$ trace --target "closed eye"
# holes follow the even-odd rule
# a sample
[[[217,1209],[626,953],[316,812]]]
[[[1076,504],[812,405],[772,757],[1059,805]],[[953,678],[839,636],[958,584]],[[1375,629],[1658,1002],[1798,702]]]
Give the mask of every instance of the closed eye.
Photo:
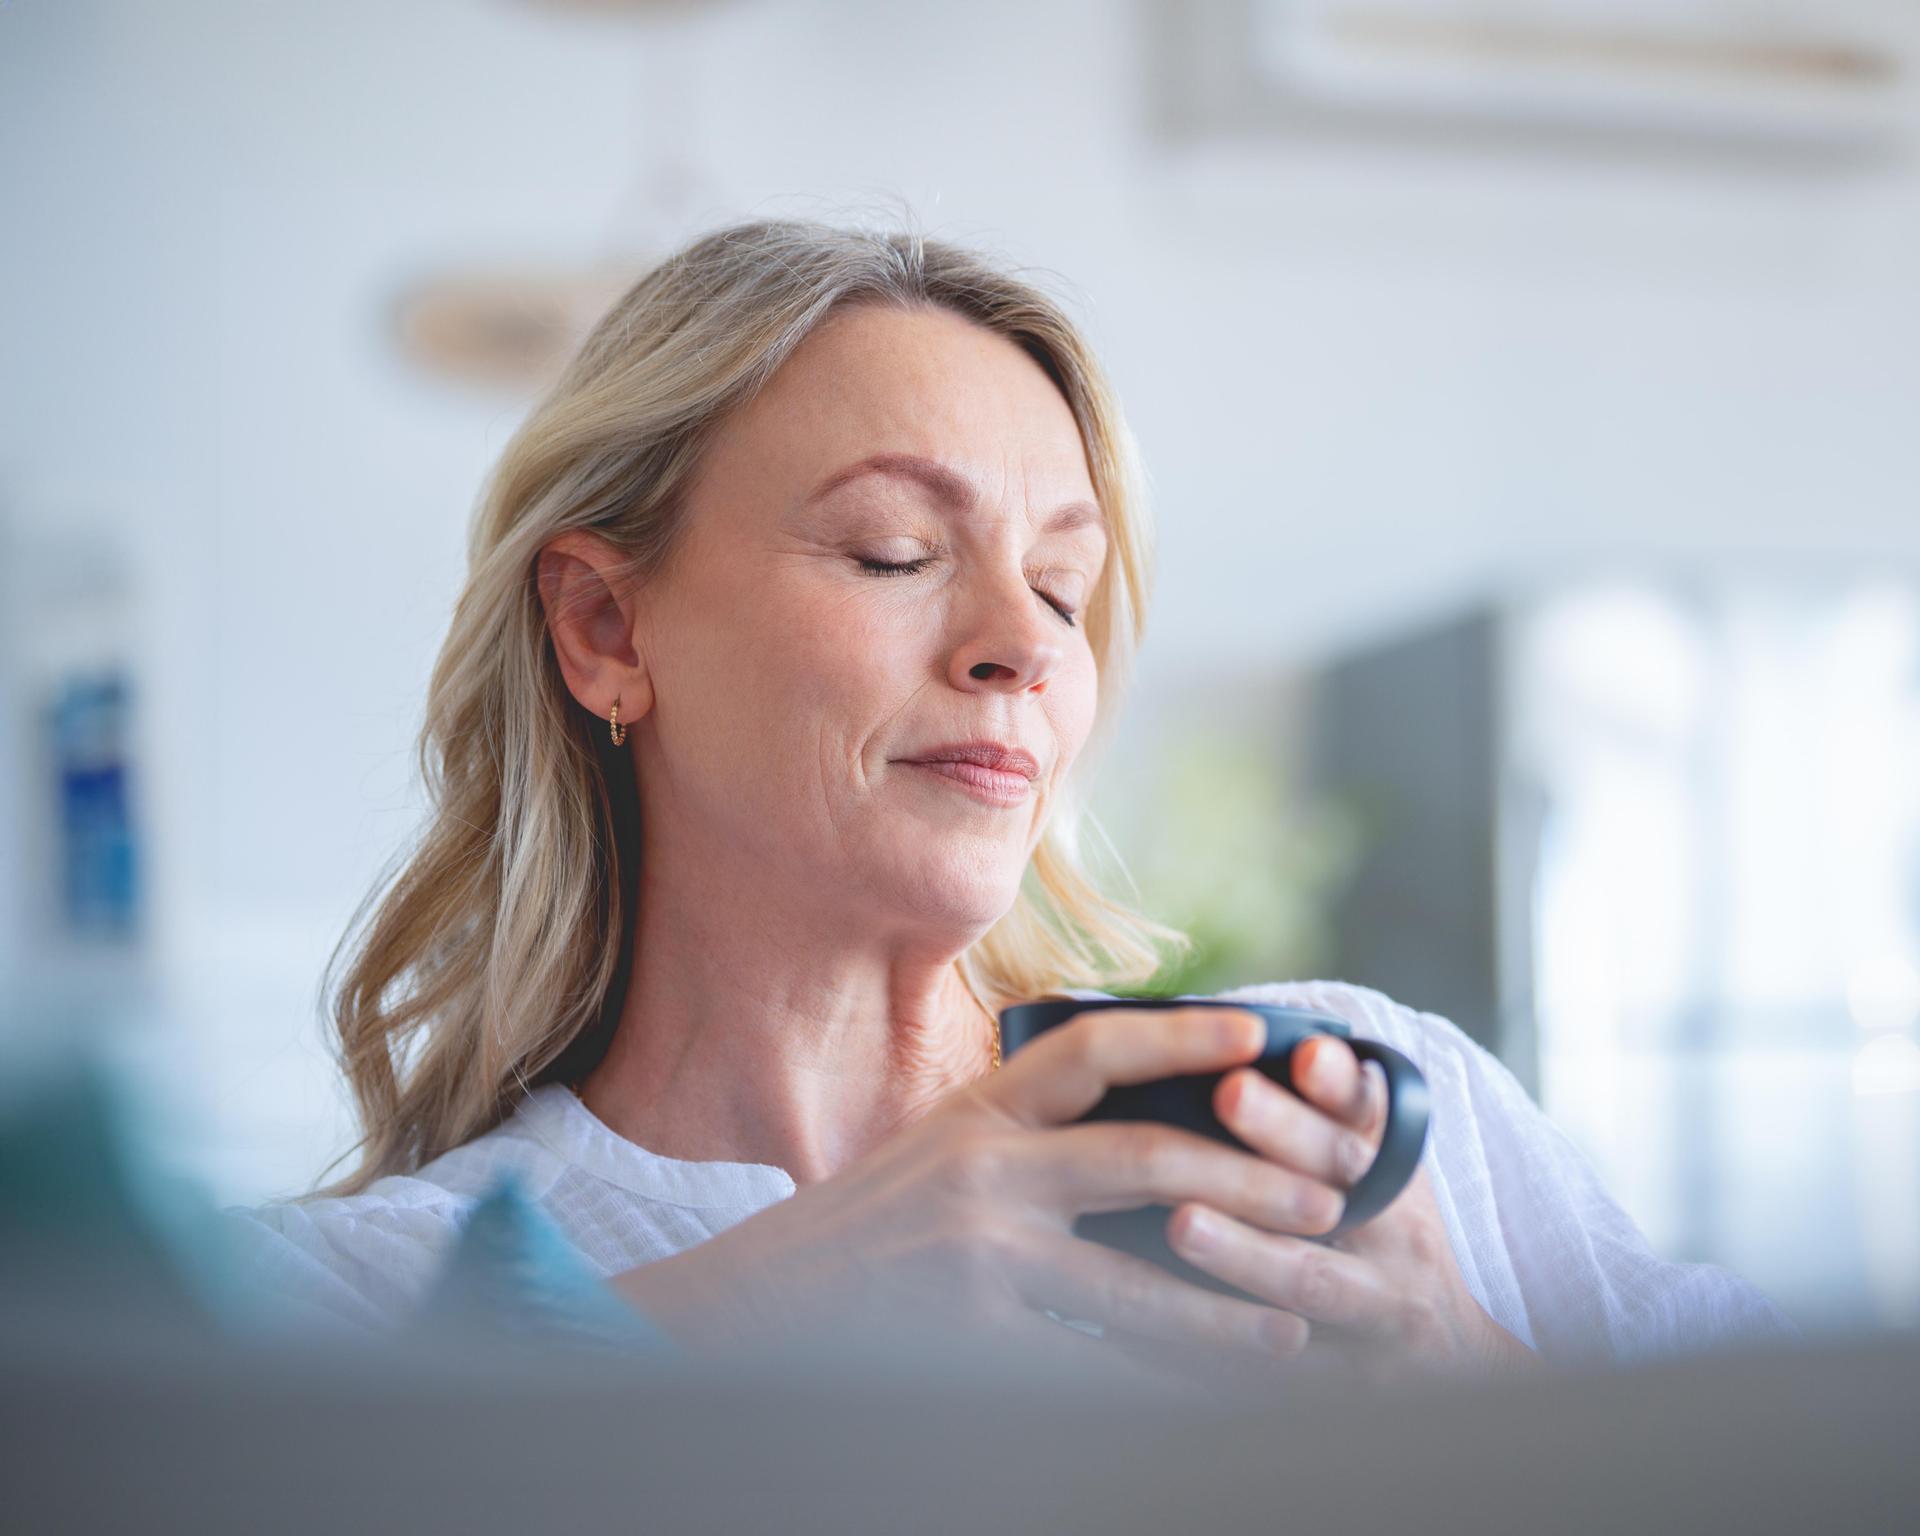
[[[864,572],[877,576],[904,576],[914,574],[933,563],[934,557],[929,556],[906,562],[893,563],[862,558],[857,561]],[[1071,627],[1077,627],[1077,620],[1074,612],[1045,592],[1035,588],[1038,595]]]

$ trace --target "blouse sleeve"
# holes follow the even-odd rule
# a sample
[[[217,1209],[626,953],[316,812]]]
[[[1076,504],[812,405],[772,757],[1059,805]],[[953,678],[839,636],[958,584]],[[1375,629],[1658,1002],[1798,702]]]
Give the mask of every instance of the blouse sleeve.
[[[247,1286],[260,1295],[256,1313],[282,1326],[359,1334],[391,1330],[409,1318],[429,1288],[459,1232],[461,1216],[469,1202],[447,1198],[437,1189],[432,1199],[396,1200],[371,1191],[356,1196],[308,1201],[279,1201],[252,1208],[231,1207],[222,1212],[235,1260]]]
[[[681,1353],[674,1341],[615,1291],[567,1238],[517,1173],[499,1172],[478,1195],[460,1194],[422,1180],[394,1176],[357,1195],[225,1210],[246,1283],[258,1294],[248,1319],[275,1332],[320,1330],[329,1335],[475,1338],[505,1334],[663,1359]]]
[[[1622,1362],[1757,1343],[1800,1341],[1800,1329],[1757,1287],[1720,1264],[1669,1261],[1657,1254],[1632,1218],[1608,1192],[1588,1158],[1531,1098],[1504,1064],[1443,1019],[1422,1015],[1428,1029],[1445,1028],[1464,1062],[1476,1104],[1479,1134],[1485,1145],[1493,1199],[1514,1271],[1548,1355]]]
[[[1606,1190],[1589,1160],[1530,1097],[1508,1068],[1447,1019],[1408,1008],[1371,989],[1335,982],[1301,982],[1242,987],[1220,997],[1314,1008],[1348,1020],[1357,1035],[1392,1045],[1419,1065],[1432,1093],[1432,1122],[1423,1159],[1465,1281],[1488,1315],[1552,1362],[1624,1362],[1758,1342],[1799,1342],[1802,1332],[1767,1296],[1741,1277],[1717,1264],[1670,1262],[1656,1253],[1630,1216]]]

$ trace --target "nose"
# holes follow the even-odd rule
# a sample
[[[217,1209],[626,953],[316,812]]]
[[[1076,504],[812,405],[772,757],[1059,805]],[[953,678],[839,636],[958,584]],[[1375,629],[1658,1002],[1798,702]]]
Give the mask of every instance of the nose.
[[[979,576],[976,597],[964,607],[964,632],[949,661],[949,676],[955,686],[965,691],[1042,692],[1065,655],[1060,639],[1048,626],[1062,624],[1019,572],[1009,576]]]

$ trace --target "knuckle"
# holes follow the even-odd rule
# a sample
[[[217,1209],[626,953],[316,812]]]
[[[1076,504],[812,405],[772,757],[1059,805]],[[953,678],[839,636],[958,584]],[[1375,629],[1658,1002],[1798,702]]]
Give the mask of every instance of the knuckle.
[[[1297,1356],[1305,1350],[1311,1340],[1312,1328],[1308,1320],[1294,1313],[1281,1311],[1277,1313],[1276,1319],[1271,1325],[1276,1331],[1289,1336],[1281,1346],[1281,1352],[1288,1356]]]
[[[1270,1167],[1259,1171],[1273,1181],[1264,1191],[1264,1205],[1283,1228],[1294,1231],[1314,1229],[1324,1223],[1330,1225],[1335,1216],[1329,1214],[1328,1193],[1323,1186],[1304,1176]]]
[[[953,1185],[963,1194],[990,1196],[1007,1186],[1006,1150],[998,1138],[978,1136],[969,1139],[950,1160],[949,1169]]]
[[[1403,1342],[1415,1345],[1424,1344],[1439,1338],[1442,1324],[1438,1308],[1425,1298],[1413,1298],[1408,1301],[1401,1314],[1399,1331]]]
[[[1335,1143],[1335,1163],[1341,1177],[1350,1185],[1359,1181],[1371,1166],[1374,1155],[1373,1147],[1363,1138],[1353,1133],[1339,1133]]]
[[[1168,1165],[1167,1140],[1160,1127],[1146,1122],[1132,1122],[1117,1127],[1114,1151],[1117,1163],[1129,1179],[1140,1185],[1158,1188],[1166,1174]]]
[[[1095,1012],[1076,1014],[1058,1033],[1063,1037],[1061,1071],[1078,1079],[1090,1097],[1096,1097],[1107,1085],[1111,1027],[1120,1016],[1112,1012]]]
[[[1317,1253],[1309,1253],[1302,1257],[1296,1278],[1296,1291],[1303,1309],[1310,1311],[1323,1311],[1332,1301],[1336,1282],[1330,1264]]]
[[[1288,1222],[1295,1213],[1294,1176],[1261,1156],[1243,1153],[1232,1153],[1228,1162],[1220,1166],[1222,1206],[1243,1219],[1262,1225]]]
[[[1318,1236],[1331,1232],[1345,1215],[1347,1203],[1340,1195],[1319,1185],[1306,1184],[1301,1197],[1302,1205],[1301,1224],[1307,1234]]]
[[[959,1215],[950,1233],[950,1248],[954,1266],[967,1293],[972,1296],[984,1297],[998,1292],[1008,1272],[1010,1255],[1010,1237],[1006,1230],[985,1210],[970,1210]]]
[[[1407,1239],[1410,1252],[1415,1261],[1422,1265],[1431,1265],[1439,1262],[1448,1250],[1445,1237],[1426,1222],[1416,1222],[1411,1224]]]
[[[955,1147],[939,1159],[928,1180],[940,1195],[967,1198],[976,1192],[973,1143],[968,1142]]]
[[[1063,1027],[1053,1032],[1053,1036],[1058,1042],[1058,1048],[1067,1065],[1077,1070],[1090,1069],[1095,1060],[1100,1014],[1096,1012],[1083,1012],[1076,1015]]]

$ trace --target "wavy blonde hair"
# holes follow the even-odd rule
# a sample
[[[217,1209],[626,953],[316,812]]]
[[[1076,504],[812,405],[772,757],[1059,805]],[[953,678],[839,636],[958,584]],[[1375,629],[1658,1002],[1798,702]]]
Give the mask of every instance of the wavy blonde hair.
[[[487,483],[469,531],[469,572],[431,678],[417,755],[431,810],[422,835],[363,900],[325,969],[321,994],[363,1130],[356,1170],[315,1195],[357,1192],[382,1175],[407,1172],[496,1125],[532,1085],[587,1072],[605,1051],[627,990],[640,842],[639,792],[605,725],[571,698],[557,665],[534,575],[540,548],[564,530],[589,529],[621,549],[640,581],[662,569],[685,525],[685,493],[717,424],[754,396],[815,326],[843,305],[941,306],[1017,343],[1047,372],[1074,412],[1112,542],[1084,621],[1101,682],[1093,734],[1052,809],[1012,908],[956,962],[969,991],[989,1010],[1074,987],[1123,988],[1146,982],[1189,939],[1101,892],[1081,849],[1082,829],[1099,830],[1085,804],[1086,763],[1107,743],[1143,632],[1153,535],[1136,450],[1116,399],[1085,340],[1055,300],[977,253],[927,236],[777,218],[712,231],[661,262],[613,305],[509,442]]]

